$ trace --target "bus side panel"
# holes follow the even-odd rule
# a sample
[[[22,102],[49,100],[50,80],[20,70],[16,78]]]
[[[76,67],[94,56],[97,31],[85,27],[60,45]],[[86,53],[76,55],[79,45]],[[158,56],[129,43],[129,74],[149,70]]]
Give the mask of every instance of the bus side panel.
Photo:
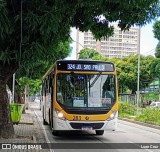
[[[50,118],[50,114],[51,110],[50,111],[51,103],[51,94],[49,93],[47,93],[46,98],[46,108],[45,112],[46,118],[45,116],[47,123],[48,121],[48,125],[50,123],[50,119],[49,121]]]

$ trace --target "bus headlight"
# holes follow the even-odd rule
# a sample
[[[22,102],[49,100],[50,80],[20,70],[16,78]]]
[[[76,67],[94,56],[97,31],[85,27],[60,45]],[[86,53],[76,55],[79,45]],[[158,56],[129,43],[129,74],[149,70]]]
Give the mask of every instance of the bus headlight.
[[[63,114],[62,112],[61,112],[57,109],[55,109],[57,115],[59,119],[66,120],[66,119]]]
[[[107,120],[109,121],[114,119],[116,115],[117,111],[115,109],[111,114]]]
[[[63,113],[60,112],[57,114],[59,118],[63,118]]]

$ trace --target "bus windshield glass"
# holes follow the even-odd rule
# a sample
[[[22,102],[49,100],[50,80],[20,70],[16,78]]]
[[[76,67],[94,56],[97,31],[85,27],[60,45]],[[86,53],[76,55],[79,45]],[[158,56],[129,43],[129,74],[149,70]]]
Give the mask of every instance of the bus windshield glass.
[[[80,107],[89,107],[106,107],[111,108],[115,102],[116,101],[115,88],[115,76],[113,75],[105,75],[100,73],[98,74],[83,74],[67,73],[69,74],[63,73],[59,73],[56,80],[57,86],[56,90],[57,94],[56,98],[57,102],[65,107],[71,107],[69,108]]]

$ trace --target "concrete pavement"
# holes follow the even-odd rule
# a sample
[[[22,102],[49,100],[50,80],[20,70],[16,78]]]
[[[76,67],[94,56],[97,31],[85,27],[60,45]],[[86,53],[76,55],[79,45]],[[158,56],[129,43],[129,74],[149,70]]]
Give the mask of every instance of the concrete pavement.
[[[22,114],[21,119],[18,125],[14,125],[15,134],[15,138],[11,139],[0,139],[0,148],[4,148],[2,149],[0,149],[0,152],[22,152],[36,152],[38,151],[47,152],[51,150],[44,150],[37,144],[40,143],[46,143],[46,140],[43,131],[41,122],[39,122],[36,115],[31,107],[29,107],[28,110],[25,110],[25,114]],[[6,146],[6,144],[10,144]],[[27,146],[30,145],[32,146]],[[39,146],[34,146],[37,145]]]

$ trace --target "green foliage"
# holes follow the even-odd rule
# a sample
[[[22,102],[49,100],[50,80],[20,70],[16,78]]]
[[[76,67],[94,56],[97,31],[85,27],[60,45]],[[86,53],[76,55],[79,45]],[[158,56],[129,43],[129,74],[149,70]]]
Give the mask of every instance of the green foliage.
[[[124,114],[127,115],[127,114],[130,115],[134,115],[135,113],[135,106],[130,104],[126,102],[119,102],[119,115],[122,116],[120,115],[124,116]]]
[[[154,37],[160,41],[160,20],[158,20],[154,23],[153,28]]]
[[[93,49],[87,48],[83,49],[79,52],[79,59],[92,59],[93,56],[98,56],[96,55],[100,54]]]
[[[150,107],[144,108],[142,109],[140,114],[136,116],[135,114],[136,110],[135,106],[132,105],[126,102],[120,102],[119,105],[119,117],[131,119],[135,118],[134,119],[134,120],[141,121],[147,123],[156,124],[160,125],[160,109],[156,108],[152,108]]]
[[[30,96],[38,92],[40,92],[41,86],[41,81],[39,79],[33,80],[26,77],[22,77],[18,80],[18,84],[20,84],[16,86],[19,91],[20,94],[22,95],[24,93],[24,89],[26,85],[29,87],[29,94]]]
[[[159,98],[160,90],[155,90],[157,91],[147,93],[145,97],[146,97],[147,100],[153,100],[151,101],[155,100],[159,100]]]
[[[3,0],[1,0],[0,3],[0,39],[3,40],[4,40],[4,39],[7,35],[12,33],[13,29],[12,25],[8,16],[8,14],[6,6],[6,2]]]
[[[151,72],[158,78],[160,78],[160,58],[156,58],[151,64]]]
[[[158,58],[160,58],[160,41],[159,41],[156,47],[156,51],[155,56]],[[160,29],[159,28],[159,30],[160,30]]]
[[[154,37],[159,40],[159,41],[156,47],[156,51],[155,56],[158,58],[160,58],[160,20],[158,20],[154,23],[153,28]]]
[[[150,123],[159,124],[160,126],[160,118],[159,120],[160,116],[160,108],[159,110],[155,108],[154,108],[146,107],[148,108],[144,108],[141,113],[140,115],[136,116],[135,120],[144,121],[142,122]]]
[[[58,59],[62,59],[64,58],[71,52],[70,45],[71,40],[69,38],[68,41],[64,42],[65,43],[60,42],[56,49],[52,48],[48,51],[48,55],[43,55],[43,51],[39,48],[40,52],[42,52],[42,54],[37,54],[38,55],[34,58],[31,57],[37,55],[32,55],[36,52],[32,52],[33,54],[29,54],[31,55],[25,57],[28,58],[28,60],[26,60],[24,64],[21,65],[16,74],[17,74],[17,77],[15,78],[19,79],[20,77],[24,77],[26,76],[31,79],[42,79],[42,77],[49,68],[50,66],[54,64],[54,62]],[[44,56],[43,57],[43,58],[40,57]]]
[[[127,30],[133,25],[143,25],[149,22],[153,19],[159,15],[159,5],[158,0],[143,1],[136,0],[132,1],[128,0],[124,1],[123,2],[119,0],[115,1],[105,1],[101,0],[91,1],[75,1],[69,2],[64,0],[58,1],[50,1],[38,0],[22,1],[23,6],[21,10],[21,1],[0,1],[0,29],[1,51],[3,52],[7,51],[11,52],[15,49],[15,53],[10,55],[10,61],[14,58],[14,62],[18,62],[21,64],[25,63],[28,59],[32,60],[35,58],[42,57],[42,54],[49,57],[50,50],[52,47],[55,54],[56,54],[55,48],[57,48],[60,41],[63,43],[69,38],[70,27],[74,27],[79,28],[80,31],[86,31],[91,30],[96,39],[100,39],[103,37],[107,38],[113,34],[113,27],[109,23],[117,21],[119,26],[123,30]],[[23,27],[22,42],[22,49],[20,53],[19,46],[21,38],[21,12],[22,10],[22,23]]]
[[[119,87],[122,87],[127,86],[130,91],[131,89],[134,94],[137,89],[137,80],[138,60],[138,56],[136,55],[133,56],[129,56],[119,60],[118,62],[115,62],[117,68],[117,72]],[[151,67],[152,62],[154,62],[155,58],[151,56],[146,56],[141,55],[140,58],[140,89],[147,87],[156,77],[152,72]]]
[[[10,53],[6,51],[7,52],[2,52],[0,55],[0,60],[2,60],[3,58],[4,63],[8,62],[6,63],[10,64],[11,57]]]
[[[100,60],[104,61],[108,59],[107,58],[103,56],[95,50],[94,49],[86,48],[81,50],[80,49],[79,58],[80,59],[89,59],[96,60]]]
[[[143,25],[150,22],[153,19],[159,14],[159,6],[157,5],[158,1],[157,0],[149,1],[142,1],[136,0],[132,1],[126,0],[128,1],[119,1],[121,0],[111,1],[112,0],[106,1],[98,0],[96,1],[80,1],[75,4],[74,2],[74,6],[75,10],[77,10],[74,16],[73,24],[73,26],[77,27],[82,31],[86,31],[90,29],[93,33],[94,34],[96,39],[100,39],[102,36],[106,37],[110,35],[113,33],[112,26],[109,25],[110,22],[118,21],[119,25],[120,26],[122,30],[126,30],[130,28],[133,24],[139,25]],[[102,18],[102,15],[104,19],[100,19]]]

